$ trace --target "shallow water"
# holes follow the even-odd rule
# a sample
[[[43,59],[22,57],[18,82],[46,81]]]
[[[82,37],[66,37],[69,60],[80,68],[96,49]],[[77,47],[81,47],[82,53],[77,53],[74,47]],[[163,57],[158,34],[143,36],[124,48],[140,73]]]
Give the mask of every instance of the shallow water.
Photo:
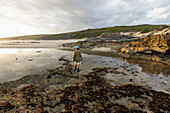
[[[45,73],[47,69],[51,68],[55,68],[62,64],[64,62],[60,62],[58,59],[63,56],[64,56],[71,61],[72,61],[72,58],[73,52],[69,51],[57,50],[59,49],[51,48],[8,48],[2,49],[1,47],[0,52],[0,60],[1,58],[0,67],[0,82],[2,82],[14,80],[18,79],[26,75],[39,74]],[[114,66],[108,61],[112,60],[112,58],[108,58],[96,55],[91,55],[83,54],[83,61],[81,67],[81,72],[78,74],[86,74],[91,71],[92,68],[104,66]]]
[[[54,68],[61,64],[63,62],[59,62],[58,60],[61,56],[71,54],[69,55],[73,54],[71,52],[67,52],[54,49],[43,49],[27,48],[23,49],[17,48],[18,49],[12,48],[8,49],[0,49],[0,60],[1,58],[0,67],[0,82],[15,80],[20,78],[26,75],[34,74],[38,74],[43,73],[45,72],[47,68]]]
[[[160,75],[158,74],[163,74],[163,76],[169,76],[170,74],[170,65],[159,62],[147,60],[134,58],[135,59],[129,58],[123,58],[115,54],[110,54],[103,52],[105,53],[98,52],[100,53],[96,52],[98,53],[87,53],[90,54],[95,54],[100,56],[111,57],[119,57],[121,60],[129,62],[131,64],[136,65],[136,64],[140,66],[142,69],[142,71],[150,74],[155,74]]]
[[[37,74],[41,74],[45,72],[49,68],[53,68],[57,67],[63,63],[63,62],[58,61],[59,57],[66,56],[71,62],[73,53],[72,51],[65,51],[52,48],[10,48],[8,49],[0,49],[0,60],[1,58],[0,67],[0,82],[10,81],[12,80],[16,80],[26,75]],[[118,68],[118,71],[123,72],[131,76],[125,76],[120,74],[118,75],[114,75],[113,77],[113,74],[109,75],[109,74],[105,77],[108,79],[113,80],[112,85],[114,85],[126,83],[130,83],[129,79],[133,78],[134,79],[134,83],[139,83],[143,85],[149,85],[149,86],[154,88],[155,89],[164,90],[168,90],[169,84],[169,80],[170,80],[169,76],[164,76],[163,72],[165,71],[163,67],[162,69],[162,73],[160,74],[158,73],[154,74],[151,72],[157,72],[157,68],[150,67],[148,64],[142,64],[148,66],[148,70],[152,68],[152,71],[145,72],[144,73],[141,65],[143,61],[137,61],[141,63],[137,64],[133,62],[135,62],[135,60],[130,62],[130,63],[126,60],[122,60],[121,58],[111,57],[101,56],[97,55],[93,55],[83,54],[83,61],[81,66],[81,70],[79,74],[80,75],[90,73],[92,68],[99,67],[109,67]],[[138,76],[134,76],[135,73]],[[134,74],[131,73],[134,72]]]

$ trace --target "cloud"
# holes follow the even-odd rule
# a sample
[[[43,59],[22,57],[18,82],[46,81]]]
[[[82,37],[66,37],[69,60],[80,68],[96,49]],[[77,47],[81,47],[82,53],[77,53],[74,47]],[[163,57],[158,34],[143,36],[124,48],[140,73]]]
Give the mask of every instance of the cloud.
[[[16,35],[27,34],[39,34],[56,33],[72,31],[85,29],[99,27],[103,27],[119,25],[147,24],[170,24],[170,1],[168,0],[26,0],[0,0],[0,29],[3,29],[4,25],[9,32],[13,30],[13,32],[17,30]],[[10,30],[8,27],[10,22]],[[29,32],[25,31],[29,30]],[[15,33],[11,34],[14,35]]]

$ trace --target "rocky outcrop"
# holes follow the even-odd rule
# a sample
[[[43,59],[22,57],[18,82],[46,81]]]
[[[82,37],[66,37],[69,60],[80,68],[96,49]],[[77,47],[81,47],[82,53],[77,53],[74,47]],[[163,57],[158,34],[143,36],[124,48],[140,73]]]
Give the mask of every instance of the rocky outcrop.
[[[120,49],[121,52],[126,53],[137,53],[139,52],[148,54],[155,53],[160,53],[164,54],[168,52],[170,49],[170,35],[151,35],[153,36],[149,36],[142,38],[140,38],[136,40],[132,41],[126,41],[124,45],[123,43],[122,46]]]
[[[120,56],[128,58],[139,58],[148,60],[159,61],[166,63],[170,63],[169,54],[170,56],[170,37],[169,33],[166,33],[166,35],[152,35],[142,38],[132,37],[128,37],[123,35],[111,33],[112,34],[107,33],[103,33],[101,36],[90,38],[84,41],[80,41],[76,43],[73,43],[63,44],[63,47],[75,49],[74,48],[79,45],[82,50],[93,50],[102,51],[101,47],[107,48],[111,48],[106,51],[114,54],[118,54]]]

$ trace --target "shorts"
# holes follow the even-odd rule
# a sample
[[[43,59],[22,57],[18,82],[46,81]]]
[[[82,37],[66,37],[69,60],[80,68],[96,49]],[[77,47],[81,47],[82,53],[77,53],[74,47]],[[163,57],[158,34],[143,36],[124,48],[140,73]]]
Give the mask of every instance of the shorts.
[[[76,65],[80,65],[82,63],[80,62],[74,62]]]

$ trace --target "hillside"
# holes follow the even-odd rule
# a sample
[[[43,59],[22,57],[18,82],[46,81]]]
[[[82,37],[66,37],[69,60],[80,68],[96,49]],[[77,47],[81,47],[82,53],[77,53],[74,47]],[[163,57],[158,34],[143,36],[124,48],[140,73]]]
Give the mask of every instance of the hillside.
[[[138,35],[142,35],[148,33],[150,33],[152,31],[160,31],[162,30],[170,27],[169,25],[138,25],[134,26],[122,26],[108,27],[104,28],[90,29],[83,30],[81,31],[73,32],[58,34],[51,34],[35,35],[22,36],[16,37],[0,38],[0,40],[50,40],[67,39],[77,39],[93,37],[99,36],[103,33],[109,32],[110,33],[121,32],[126,34],[124,35],[130,36],[134,34],[138,36]]]

